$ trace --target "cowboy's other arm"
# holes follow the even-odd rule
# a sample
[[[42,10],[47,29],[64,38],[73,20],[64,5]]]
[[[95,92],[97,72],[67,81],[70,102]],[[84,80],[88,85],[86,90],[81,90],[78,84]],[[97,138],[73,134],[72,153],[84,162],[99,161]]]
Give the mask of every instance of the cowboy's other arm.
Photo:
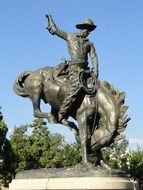
[[[54,34],[66,40],[67,38],[67,32],[64,31],[59,29],[54,22],[52,16],[48,14],[46,14],[46,18],[48,19],[48,25],[47,29],[48,29],[50,33],[54,35]]]
[[[91,61],[93,66],[95,76],[97,79],[99,74],[98,67],[98,59],[97,54],[95,48],[93,44],[91,44],[90,50],[89,54],[90,54]]]

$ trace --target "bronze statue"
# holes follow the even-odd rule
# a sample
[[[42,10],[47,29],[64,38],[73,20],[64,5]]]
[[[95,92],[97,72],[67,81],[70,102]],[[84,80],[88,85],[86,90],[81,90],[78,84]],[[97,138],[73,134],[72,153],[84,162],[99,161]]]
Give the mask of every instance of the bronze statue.
[[[91,19],[85,19],[84,23],[82,24],[77,24],[76,27],[81,30],[80,31],[79,33],[69,33],[59,29],[54,22],[51,15],[45,14],[48,19],[48,26],[47,28],[51,34],[56,35],[63,39],[67,41],[68,48],[71,59],[69,62],[68,72],[69,86],[67,93],[65,97],[59,110],[58,116],[60,121],[64,124],[64,123],[68,121],[64,120],[69,116],[69,113],[73,103],[75,102],[77,96],[80,92],[79,81],[79,76],[81,71],[84,70],[88,70],[88,54],[90,55],[94,70],[95,80],[97,80],[98,74],[98,62],[96,52],[93,43],[91,42],[86,38],[89,34],[89,33],[93,31],[96,27]]]
[[[126,127],[128,120],[127,116],[124,115],[127,109],[127,105],[124,105],[125,94],[112,87],[113,86],[106,82],[101,81],[98,89],[96,95],[91,95],[87,94],[83,91],[77,98],[74,105],[71,110],[70,115],[72,117],[78,122],[78,126],[70,122],[67,123],[67,125],[76,131],[80,138],[82,153],[82,162],[84,166],[88,165],[87,153],[90,153],[94,151],[98,151],[99,152],[98,156],[100,157],[98,163],[99,165],[102,158],[100,152],[101,148],[107,146],[120,136],[120,134]],[[46,67],[33,72],[24,72],[17,77],[14,84],[14,91],[20,96],[25,97],[29,97],[33,104],[34,116],[37,117],[47,118],[49,122],[53,123],[55,122],[60,123],[58,120],[58,113],[62,103],[65,98],[69,86],[68,84],[68,80],[65,80],[65,76],[56,77],[57,75],[56,69],[51,67]],[[41,100],[51,105],[51,113],[45,113],[41,112],[40,107],[40,102]]]
[[[68,44],[69,52],[71,56],[71,61],[66,61],[54,67],[45,67],[33,72],[27,71],[20,74],[15,81],[14,86],[14,90],[17,95],[30,98],[33,104],[34,116],[36,117],[47,118],[50,123],[61,123],[73,130],[79,135],[82,153],[82,165],[87,168],[90,166],[87,155],[95,151],[97,156],[96,164],[101,166],[102,160],[101,148],[110,145],[114,140],[121,138],[121,134],[125,129],[129,120],[125,113],[128,107],[124,103],[125,97],[125,93],[121,92],[113,87],[112,85],[105,81],[97,80],[98,76],[98,63],[97,58],[93,44],[89,41],[86,38],[90,31],[94,30],[96,27],[90,19],[85,20],[84,24],[77,25],[77,28],[81,29],[80,34],[67,33],[58,29],[54,23],[50,15],[45,15],[48,19],[48,29],[51,33],[59,36],[66,40]],[[42,100],[51,105],[51,113],[43,113],[40,108],[40,101]],[[88,68],[88,59],[87,61],[88,52],[91,56],[94,69],[93,71]],[[77,121],[78,125],[66,119],[70,116]]]

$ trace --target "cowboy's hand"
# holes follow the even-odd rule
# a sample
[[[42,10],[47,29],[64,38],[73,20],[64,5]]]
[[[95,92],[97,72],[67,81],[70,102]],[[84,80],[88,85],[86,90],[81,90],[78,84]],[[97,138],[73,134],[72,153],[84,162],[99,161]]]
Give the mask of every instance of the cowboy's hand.
[[[49,21],[50,18],[52,16],[48,13],[46,13],[45,16]]]
[[[47,13],[45,15],[48,20],[48,26],[45,28],[48,29],[50,32],[50,27],[51,15]]]

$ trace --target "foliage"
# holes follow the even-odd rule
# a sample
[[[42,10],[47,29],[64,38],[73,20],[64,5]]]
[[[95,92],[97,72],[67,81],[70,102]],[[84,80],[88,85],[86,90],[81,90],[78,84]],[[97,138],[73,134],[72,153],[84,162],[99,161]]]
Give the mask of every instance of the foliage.
[[[0,164],[0,184],[2,184],[6,186],[9,186],[7,185],[11,182],[14,171],[13,165],[14,155],[10,144],[8,140],[6,138],[4,148],[3,158],[3,162],[1,163]]]
[[[16,173],[18,171],[16,170],[21,170],[25,168],[27,168],[27,167],[26,163],[27,164],[26,160],[28,159],[27,156],[28,145],[27,140],[27,135],[25,134],[27,130],[28,126],[27,125],[23,125],[19,128],[17,128],[15,127],[12,136],[11,134],[10,142],[15,156],[14,159],[14,169]]]
[[[108,164],[117,169],[118,168],[124,170],[128,175],[128,176],[134,180],[136,180],[140,183],[143,183],[143,148],[142,150],[139,146],[137,149],[138,150],[131,151],[127,150],[128,142],[124,137],[121,141],[114,143],[110,146],[104,150],[104,157],[105,157]]]
[[[136,151],[132,151],[129,157],[128,174],[129,172],[130,177],[134,179],[135,180],[140,181],[138,182],[143,183],[143,148],[142,150],[139,146]]]
[[[65,143],[64,139],[61,135],[57,134],[53,134],[49,132],[48,128],[43,120],[44,119],[35,119],[32,124],[28,125],[23,125],[17,128],[15,127],[12,135],[11,136],[10,140],[15,157],[14,163],[15,171],[16,172],[27,169],[47,168],[56,167],[56,168],[70,166],[76,164],[80,159],[80,157],[78,149],[78,145],[75,143],[71,145]]]
[[[120,141],[116,141],[110,145],[111,146],[105,148],[104,150],[103,148],[103,156],[106,162],[108,162],[108,164],[112,167],[116,169],[121,169],[126,170],[126,163],[128,158],[128,154],[129,152],[127,150],[128,142],[126,138],[124,136]]]
[[[81,157],[79,149],[79,145],[78,143],[74,143],[72,144],[66,144],[64,145],[63,154],[63,166],[66,167],[76,165],[76,164],[81,162]]]
[[[0,157],[2,158],[3,153],[3,149],[6,138],[6,136],[8,129],[6,125],[3,120],[0,120]]]
[[[16,156],[15,163],[15,170],[16,172],[21,170],[28,169],[32,169],[46,167],[60,167],[59,160],[60,156],[58,150],[61,145],[61,143],[62,137],[58,135],[51,135],[47,127],[43,121],[43,119],[35,119],[32,124],[28,125],[24,125],[17,128],[15,128],[10,140],[13,150]]]
[[[0,113],[0,184],[2,184],[6,186],[10,182],[12,178],[13,168],[11,162],[12,164],[13,158],[13,154],[10,143],[9,142],[7,138],[6,137],[6,136],[8,129],[6,125],[3,120],[3,118],[1,112]]]

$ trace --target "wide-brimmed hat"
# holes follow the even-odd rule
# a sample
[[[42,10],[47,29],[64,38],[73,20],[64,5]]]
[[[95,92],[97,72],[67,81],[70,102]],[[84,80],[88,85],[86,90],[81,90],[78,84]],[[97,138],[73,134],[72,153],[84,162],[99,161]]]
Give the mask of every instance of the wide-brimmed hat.
[[[82,29],[80,30],[85,29],[89,29],[87,30],[92,31],[97,27],[91,19],[88,18],[84,20],[83,24],[77,24],[76,27],[78,29]]]

